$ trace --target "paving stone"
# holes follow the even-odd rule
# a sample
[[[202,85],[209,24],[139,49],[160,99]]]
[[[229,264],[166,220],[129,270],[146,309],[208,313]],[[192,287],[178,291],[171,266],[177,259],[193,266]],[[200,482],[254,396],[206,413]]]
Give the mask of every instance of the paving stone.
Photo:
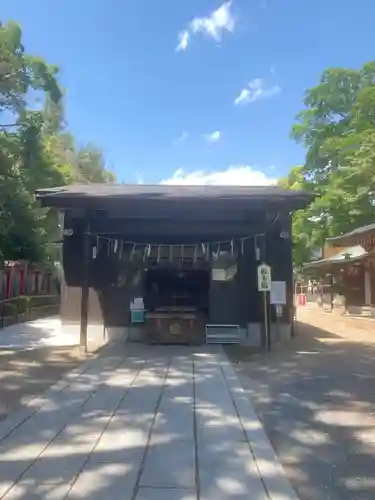
[[[131,498],[135,487],[140,464],[136,464],[117,462],[112,461],[106,462],[93,457],[80,474],[69,493],[66,500],[90,499],[91,500],[112,500],[129,499]]]
[[[42,458],[36,461],[26,473],[24,478],[25,480],[35,484],[42,484],[47,485],[52,484],[66,484],[71,482],[88,459],[88,454],[77,451],[77,454],[64,456],[63,454],[54,458],[50,457]]]
[[[136,413],[140,414],[145,413],[154,413],[161,395],[165,377],[166,367],[164,367],[157,370],[147,369],[143,370],[136,382],[130,390],[126,398],[125,407],[131,409]]]
[[[110,376],[112,370],[118,366],[120,360],[116,359],[105,363],[98,361],[98,366],[93,365],[90,370],[84,373],[61,391],[54,392],[51,396],[35,414],[20,427],[12,438],[11,443],[12,448],[16,447],[17,443],[24,444],[31,440],[35,441],[35,437],[43,431],[43,436],[49,437],[48,430],[53,435],[63,426],[89,397],[100,383],[103,383],[106,377]],[[0,443],[0,455],[6,453],[9,448],[6,439]],[[108,368],[109,372],[99,370],[104,366]]]
[[[252,443],[252,449],[258,468],[259,473],[263,480],[267,488],[271,500],[276,500],[286,498],[289,500],[298,500],[296,493],[287,479],[285,472],[272,447],[265,443],[259,442],[257,443]]]
[[[109,386],[104,385],[94,394],[95,385],[92,386],[92,396],[84,406],[80,406],[80,401],[76,401],[74,408],[76,412],[82,412],[76,418],[53,443],[49,444],[68,422],[67,413],[58,414],[58,404],[51,414],[46,413],[37,414],[25,423],[16,433],[0,444],[1,457],[0,466],[0,496],[8,489],[7,482],[15,483],[22,473],[31,466],[27,473],[31,478],[35,468],[38,470],[38,461],[32,465],[39,455],[44,454],[44,461],[48,462],[47,472],[44,473],[44,479],[47,480],[46,474],[54,477],[58,475],[62,460],[77,456],[77,446],[73,446],[70,456],[60,448],[67,439],[74,444],[73,438],[77,435],[84,435],[86,440],[85,451],[81,451],[82,460],[91,451],[104,426],[122,395],[127,385],[131,382],[131,378],[127,378],[121,372],[113,372],[114,366],[111,365],[112,369],[108,377]],[[105,419],[91,429],[87,428],[92,424],[95,411],[104,410]],[[124,386],[118,385],[116,388],[116,381],[124,381]],[[114,387],[111,391],[108,390],[112,383]],[[88,422],[87,416],[91,416]],[[118,360],[115,366],[119,365]],[[68,412],[71,417],[72,412]]]
[[[193,442],[178,440],[171,440],[166,443],[158,444],[150,447],[147,453],[143,471],[140,482],[141,486],[157,486],[169,488],[195,488],[195,447]]]
[[[239,442],[247,442],[246,436],[242,429],[238,426],[224,425],[216,425],[214,426],[199,426],[197,429],[197,435],[198,443],[202,446],[208,446],[212,442],[216,443],[220,441],[225,442],[230,442],[234,443]]]
[[[231,407],[227,412],[220,404],[203,407],[196,407],[196,415],[197,425],[208,426],[212,427],[214,426],[233,425],[240,426],[240,422],[234,407],[232,403]]]
[[[0,422],[0,440],[2,439],[24,422],[45,405],[47,405],[55,396],[60,394],[65,389],[76,379],[91,368],[99,364],[99,360],[95,359],[91,359],[86,361],[76,368],[67,373],[56,383],[50,387],[41,395],[33,397],[24,403],[25,407],[9,415],[4,421]]]
[[[160,409],[155,419],[152,436],[157,435],[164,434],[175,437],[173,439],[183,439],[194,440],[194,412],[193,407],[178,406],[173,407],[172,405]]]
[[[177,489],[154,488],[140,487],[135,500],[197,500],[197,494],[195,490]]]
[[[112,457],[116,461],[137,463],[142,460],[149,436],[149,432],[130,425],[121,427],[114,428],[114,425],[110,425],[101,438],[95,449],[95,455],[98,455]]]
[[[31,478],[38,483],[46,484],[64,481],[71,482],[85,463],[105,428],[126,388],[131,382],[135,375],[128,379],[118,371],[108,381],[117,387],[111,390],[111,395],[105,394],[105,389],[101,388],[93,397],[87,406],[86,411],[65,428],[63,432],[44,450],[41,456],[26,473],[26,478]],[[116,381],[124,380],[124,387],[116,386]],[[101,418],[97,418],[95,411],[102,411]]]
[[[142,461],[145,457],[136,500],[196,500],[195,448],[197,443],[201,500],[242,499],[267,499],[257,466],[273,495],[270,499],[296,497],[284,495],[291,493],[281,467],[252,407],[243,396],[236,375],[221,354],[208,354],[202,349],[132,346],[127,348],[137,354],[120,366],[121,356],[104,358],[91,365],[86,372],[75,375],[70,384],[59,387],[57,392],[52,391],[35,414],[0,444],[0,497],[8,490],[4,500],[53,500],[90,498],[94,500],[132,498]],[[242,427],[244,427],[258,462],[255,462]],[[197,439],[195,444],[194,411],[196,409]],[[194,378],[192,359],[194,353]]]
[[[234,403],[236,407],[248,440],[251,444],[252,453],[257,463],[258,471],[263,479],[269,493],[270,499],[285,498],[293,500],[297,500],[297,496],[289,481],[287,480],[286,475],[270,442],[257,416],[253,407],[241,388],[233,368],[229,362],[224,360],[222,364],[224,375],[230,379],[228,383]]]
[[[128,428],[142,430],[148,432],[151,426],[154,419],[155,412],[145,412],[139,413],[137,409],[131,406],[126,406],[123,402],[119,409],[118,408],[111,422],[111,426],[115,428],[121,428],[126,429]]]
[[[65,499],[70,487],[70,483],[42,484],[36,484],[29,481],[22,481],[13,488],[10,491],[4,498],[4,500],[63,500]]]
[[[261,480],[258,473],[257,467],[247,443],[231,443],[226,446],[219,440],[215,446],[209,447],[198,447],[199,478],[201,498],[209,500],[222,500],[230,498],[241,500],[248,500],[250,497],[258,500],[269,500]]]
[[[190,415],[190,416],[194,415],[194,400],[189,398],[190,399],[184,398],[176,398],[172,399],[163,399],[160,404],[158,408],[158,413],[165,414],[165,415],[173,412],[174,416],[178,418],[180,414],[181,416],[186,415]]]

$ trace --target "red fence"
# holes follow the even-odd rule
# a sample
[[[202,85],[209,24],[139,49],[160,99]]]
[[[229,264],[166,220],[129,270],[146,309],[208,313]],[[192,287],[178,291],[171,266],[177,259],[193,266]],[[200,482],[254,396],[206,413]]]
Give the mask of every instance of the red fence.
[[[31,266],[26,263],[10,262],[0,269],[0,300],[5,300],[24,295],[35,295],[58,294],[59,290],[58,280],[52,272]]]

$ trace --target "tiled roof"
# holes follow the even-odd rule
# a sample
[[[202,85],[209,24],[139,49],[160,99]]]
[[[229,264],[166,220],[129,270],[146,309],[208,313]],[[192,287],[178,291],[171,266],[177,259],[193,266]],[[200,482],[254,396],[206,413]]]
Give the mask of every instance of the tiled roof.
[[[327,238],[327,241],[336,244],[344,243],[351,240],[352,241],[357,238],[363,238],[369,235],[375,236],[375,223],[359,227],[355,229],[350,232],[334,237]]]
[[[360,244],[355,246],[349,247],[328,258],[310,262],[304,266],[305,269],[317,267],[321,267],[325,265],[334,264],[338,264],[344,262],[351,262],[360,260],[368,255],[368,253]]]
[[[218,186],[214,185],[202,186],[170,185],[161,185],[101,184],[89,184],[85,185],[74,185],[36,190],[36,198],[42,201],[46,206],[51,205],[63,207],[72,203],[84,205],[86,200],[92,200],[97,202],[115,200],[147,200],[151,201],[176,200],[218,200],[235,200],[239,201],[256,200],[268,202],[290,202],[294,208],[304,208],[313,200],[314,195],[302,191],[286,190],[277,186]]]
[[[256,196],[282,196],[290,197],[305,196],[309,197],[310,195],[304,192],[283,189],[277,186],[222,186],[214,185],[196,186],[159,184],[155,185],[129,184],[116,184],[103,183],[99,184],[73,185],[36,190],[37,198],[52,195],[60,196],[69,195],[73,196],[80,195],[93,196],[97,197],[102,196],[138,196],[142,197],[153,198],[161,196],[166,197],[196,197],[200,198],[217,197],[224,198]]]

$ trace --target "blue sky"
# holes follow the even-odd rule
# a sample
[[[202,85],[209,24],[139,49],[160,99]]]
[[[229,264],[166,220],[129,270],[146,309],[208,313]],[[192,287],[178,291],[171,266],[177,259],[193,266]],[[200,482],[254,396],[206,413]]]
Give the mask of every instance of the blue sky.
[[[120,181],[154,183],[166,180],[179,183],[263,184],[286,173],[290,167],[303,162],[304,150],[288,137],[295,114],[301,110],[304,91],[317,83],[322,71],[329,66],[359,67],[365,62],[375,58],[373,46],[373,21],[375,17],[375,1],[309,0],[140,0],[1,0],[0,20],[15,20],[22,25],[26,50],[60,66],[61,83],[66,90],[67,124],[80,143],[94,142],[99,146]]]

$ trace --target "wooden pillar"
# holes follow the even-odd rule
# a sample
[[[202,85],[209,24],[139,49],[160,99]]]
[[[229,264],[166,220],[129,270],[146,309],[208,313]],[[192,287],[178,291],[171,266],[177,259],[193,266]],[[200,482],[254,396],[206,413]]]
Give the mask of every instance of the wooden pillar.
[[[334,277],[333,270],[331,270],[330,279],[330,305],[332,312],[334,308],[334,289],[335,281]]]
[[[89,211],[86,211],[82,228],[82,272],[81,295],[81,307],[80,330],[80,345],[85,347],[86,352],[87,350],[87,341],[88,319],[89,281],[90,251],[90,241],[91,243],[90,234],[90,215]]]
[[[12,291],[12,273],[10,268],[9,267],[6,271],[6,287],[5,298],[8,299],[11,297]]]
[[[37,294],[39,293],[40,289],[40,281],[39,279],[40,273],[39,271],[35,271],[34,276],[34,293]]]
[[[52,274],[50,273],[49,272],[46,276],[46,291],[48,295],[49,293],[50,295],[52,286],[51,287],[52,281]]]
[[[261,303],[263,306],[263,316],[262,335],[261,344],[262,348],[268,348],[268,350],[271,350],[271,313],[269,296],[269,292],[261,293],[263,292],[258,292],[264,295]],[[260,253],[261,261],[271,267],[271,274],[272,272],[272,264],[270,261],[267,240],[270,236],[268,232],[266,226],[266,234],[262,237]]]
[[[25,278],[25,268],[23,268],[19,270],[19,294],[21,295],[25,295],[25,289],[26,291],[25,283],[26,279]]]
[[[365,305],[367,306],[371,306],[372,302],[372,295],[371,270],[368,265],[364,265],[364,285]]]
[[[294,337],[295,333],[294,325],[295,315],[294,289],[293,268],[292,253],[293,249],[292,240],[292,218],[290,214],[287,214],[283,214],[282,219],[281,232],[280,237],[281,237],[284,260],[282,263],[282,269],[283,277],[282,281],[286,281],[286,306],[283,312],[282,323],[291,324],[291,336]]]

